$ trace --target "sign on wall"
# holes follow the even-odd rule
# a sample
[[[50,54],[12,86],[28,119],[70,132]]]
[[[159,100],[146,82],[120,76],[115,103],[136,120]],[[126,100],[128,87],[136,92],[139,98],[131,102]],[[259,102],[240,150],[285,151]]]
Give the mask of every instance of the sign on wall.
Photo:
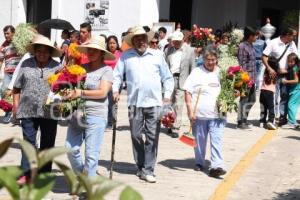
[[[109,15],[109,0],[85,0],[85,10],[84,14],[85,18],[85,22],[87,22],[91,24],[92,28],[92,30],[106,30],[108,29]]]

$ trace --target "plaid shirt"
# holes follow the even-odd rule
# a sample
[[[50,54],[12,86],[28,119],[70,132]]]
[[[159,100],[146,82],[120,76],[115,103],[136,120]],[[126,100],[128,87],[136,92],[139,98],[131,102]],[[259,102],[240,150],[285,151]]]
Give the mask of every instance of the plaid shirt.
[[[16,49],[11,42],[9,42],[5,41],[0,47],[0,60],[5,61],[5,65],[4,72],[7,73],[13,73],[21,58],[17,53]]]
[[[240,43],[238,50],[238,60],[239,64],[244,70],[248,72],[252,80],[256,80],[256,63],[255,50],[253,46],[253,45],[246,41]]]

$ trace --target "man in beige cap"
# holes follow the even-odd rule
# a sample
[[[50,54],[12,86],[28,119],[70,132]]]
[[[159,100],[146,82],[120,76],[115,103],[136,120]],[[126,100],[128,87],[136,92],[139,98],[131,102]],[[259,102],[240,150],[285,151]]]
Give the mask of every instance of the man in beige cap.
[[[153,32],[146,33],[142,27],[138,26],[132,29],[132,33],[124,37],[124,40],[133,47],[123,53],[118,62],[114,71],[114,81],[113,86],[114,100],[118,102],[119,96],[119,90],[124,74],[126,74],[127,91],[128,95],[129,118],[134,158],[138,169],[137,176],[146,181],[152,183],[156,182],[156,179],[154,175],[154,167],[156,162],[158,143],[160,128],[160,109],[163,103],[169,103],[174,86],[174,81],[163,55],[160,51],[148,48],[148,38],[152,38],[154,36],[150,36]],[[162,86],[163,84],[164,95],[164,99],[162,99]],[[142,133],[145,133],[145,141],[143,140]]]
[[[182,114],[182,110],[184,102],[184,96],[183,85],[186,79],[196,64],[195,61],[195,56],[194,49],[185,43],[184,42],[184,36],[182,32],[177,30],[177,31],[173,32],[171,36],[172,46],[165,50],[167,63],[169,64],[170,70],[173,75],[175,84],[174,91],[172,97],[172,105],[177,115],[176,120],[174,125],[174,129],[179,129],[181,125]],[[178,134],[169,128],[168,133],[172,138],[178,138]]]

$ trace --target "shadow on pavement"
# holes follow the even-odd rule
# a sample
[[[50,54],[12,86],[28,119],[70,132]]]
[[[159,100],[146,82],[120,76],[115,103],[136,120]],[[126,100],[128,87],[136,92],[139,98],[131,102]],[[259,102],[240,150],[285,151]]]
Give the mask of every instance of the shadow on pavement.
[[[122,162],[118,162],[116,161],[114,162],[113,171],[122,174],[131,174],[135,175],[137,171],[136,165],[134,163]],[[98,163],[98,165],[105,167],[108,171],[110,168],[110,166],[111,162],[107,160],[99,160]]]
[[[298,140],[300,140],[300,137],[298,136],[287,136],[289,137],[284,137],[286,138]],[[299,197],[299,199],[300,199],[300,198]]]
[[[276,193],[277,195],[278,196],[271,199],[273,200],[296,200],[300,199],[300,189],[290,189],[286,192],[282,193]]]
[[[54,187],[52,188],[52,192],[57,193],[69,193],[70,191],[69,185],[66,181],[64,175],[58,175],[60,176],[56,176],[55,183]]]

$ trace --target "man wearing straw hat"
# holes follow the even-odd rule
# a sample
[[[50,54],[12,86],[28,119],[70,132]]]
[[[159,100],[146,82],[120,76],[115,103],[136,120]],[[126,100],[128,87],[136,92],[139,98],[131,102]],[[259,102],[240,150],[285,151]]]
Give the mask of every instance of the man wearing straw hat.
[[[174,87],[174,81],[167,64],[163,56],[160,51],[154,50],[148,47],[148,38],[152,38],[154,36],[150,36],[153,32],[146,33],[144,29],[140,26],[132,28],[132,33],[126,36],[124,40],[133,47],[122,54],[121,58],[118,62],[114,71],[114,81],[113,86],[114,98],[115,102],[119,100],[119,88],[123,78],[124,72],[126,75],[128,97],[129,118],[134,158],[138,169],[137,176],[146,181],[152,183],[156,182],[156,179],[154,175],[154,167],[156,162],[160,125],[160,108],[163,102],[168,104]],[[164,98],[162,102],[162,86],[163,84]],[[143,131],[145,135],[145,142],[143,139],[142,135]]]

